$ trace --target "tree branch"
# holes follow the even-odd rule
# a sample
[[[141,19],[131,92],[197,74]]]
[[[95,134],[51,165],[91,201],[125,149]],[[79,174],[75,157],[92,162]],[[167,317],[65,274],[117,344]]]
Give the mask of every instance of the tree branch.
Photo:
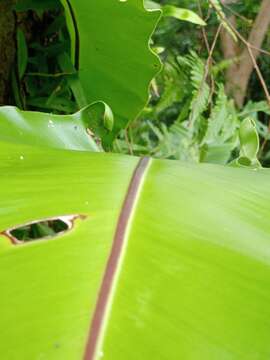
[[[245,43],[245,45],[250,45],[245,47],[240,56],[240,60],[237,64],[233,64],[226,74],[227,85],[226,88],[233,96],[239,108],[243,105],[249,81],[251,75],[254,68],[254,58],[255,62],[259,55],[262,44],[270,24],[270,0],[263,0],[259,11],[248,39]],[[232,44],[227,35],[226,37],[223,30],[222,41],[222,46],[225,58],[230,58],[239,56],[238,52]],[[233,23],[230,24],[235,28]],[[236,19],[232,17],[231,19]]]
[[[7,104],[9,97],[9,79],[10,71],[14,61],[15,55],[15,38],[14,34],[15,30],[15,21],[12,9],[14,4],[14,0],[0,0],[0,65],[1,63],[0,72],[0,105]]]

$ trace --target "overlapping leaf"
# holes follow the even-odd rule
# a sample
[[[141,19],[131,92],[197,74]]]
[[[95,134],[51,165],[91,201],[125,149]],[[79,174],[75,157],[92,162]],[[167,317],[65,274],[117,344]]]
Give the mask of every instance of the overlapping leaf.
[[[74,33],[72,21],[69,17],[69,26],[73,43],[73,48],[79,57],[80,79],[84,89],[88,103],[102,100],[110,106],[116,119],[115,126],[110,138],[137,116],[148,100],[148,89],[150,82],[160,68],[160,60],[150,51],[149,42],[151,34],[160,16],[160,11],[146,11],[141,0],[116,1],[100,0],[96,1],[72,0],[70,4],[75,18],[75,25],[78,30],[77,37]],[[67,15],[69,11],[66,5]],[[65,4],[65,0],[61,1]]]

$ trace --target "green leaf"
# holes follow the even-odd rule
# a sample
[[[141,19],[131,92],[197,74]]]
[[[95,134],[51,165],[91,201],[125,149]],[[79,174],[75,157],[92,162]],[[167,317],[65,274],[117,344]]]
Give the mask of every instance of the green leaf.
[[[239,129],[240,153],[238,158],[233,161],[230,165],[233,166],[247,167],[251,167],[255,169],[261,168],[261,165],[257,157],[259,150],[260,143],[258,134],[254,120],[251,118],[247,118],[243,120]]]
[[[179,20],[186,21],[199,25],[205,26],[206,25],[205,21],[194,12],[188,9],[179,8],[179,7],[172,5],[167,5],[161,6],[160,4],[150,0],[146,0],[145,3],[147,9],[158,10],[156,9],[161,9],[162,11],[162,15],[166,17],[174,17],[174,18]]]
[[[111,109],[107,104],[103,103],[104,107],[104,115],[103,120],[104,118],[104,126],[107,130],[111,131],[113,130],[114,122],[114,117]]]
[[[102,99],[117,113],[117,127],[123,110],[123,123],[138,109],[142,99],[137,82],[145,85],[150,72],[139,65],[140,57],[127,46],[124,58],[118,57],[118,67],[110,62],[120,48],[121,39],[132,39],[131,44],[138,50],[135,39],[146,39],[136,33],[143,30],[137,25],[148,17],[150,30],[153,24],[153,15],[144,11],[137,0],[86,2],[78,0],[79,26],[88,22],[91,31],[82,34],[82,40],[85,45],[88,33],[90,41],[80,57],[89,59],[93,67],[81,67],[81,80],[84,86],[93,87],[92,100],[99,101],[73,115],[64,116],[20,111],[12,107],[0,107],[0,286],[1,290],[0,353],[3,359],[48,359],[53,360],[102,359],[109,360],[190,359],[225,359],[248,360],[269,358],[270,245],[269,234],[270,172],[262,169],[237,168],[203,164],[195,165],[172,161],[165,161],[91,152],[86,150],[100,150],[86,130],[96,128],[108,132],[112,125],[111,115]],[[68,231],[49,239],[24,243],[16,242],[10,235],[12,230],[65,216],[71,219]],[[256,156],[256,148],[253,123],[245,121],[240,131],[243,155]],[[111,41],[114,45],[104,51],[107,57],[97,56],[94,49]],[[193,70],[193,82],[200,80],[200,73]],[[249,158],[242,155],[238,162],[250,162]],[[111,96],[113,106],[103,95]],[[133,55],[131,63],[127,59],[127,55]],[[91,35],[100,30],[102,35]],[[126,99],[131,108],[125,108]],[[93,13],[86,11],[89,6]]]
[[[84,122],[90,130],[92,134],[96,139],[97,143],[102,142],[103,148],[106,150],[110,149],[111,143],[109,140],[108,134],[113,130],[114,124],[114,116],[112,112],[110,107],[104,102],[100,101],[92,104],[92,106],[85,107],[81,112]]]
[[[137,360],[160,359],[231,359],[244,360],[256,358],[267,358],[269,354],[270,249],[269,234],[270,228],[268,219],[270,192],[267,185],[270,180],[270,171],[207,165],[191,165],[176,161],[144,160],[127,156],[56,150],[0,141],[0,284],[1,332],[0,353],[4,359],[39,359],[72,360],[86,358],[115,360],[124,359]],[[39,220],[63,216],[73,214],[74,220],[70,231],[49,239],[13,245],[6,233],[9,229]],[[109,292],[103,290],[105,282]]]
[[[173,17],[179,20],[186,21],[199,25],[205,26],[206,25],[205,21],[194,12],[190,10],[181,8],[171,5],[166,5],[162,7],[164,17]]]
[[[28,60],[28,52],[27,45],[26,41],[25,36],[22,30],[18,29],[17,32],[17,56],[18,70],[19,78],[22,79],[22,76],[23,78],[27,66]]]
[[[138,115],[145,105],[149,98],[148,89],[150,82],[160,69],[160,59],[149,49],[149,39],[160,16],[160,11],[146,11],[141,0],[134,0],[123,2],[117,0],[113,1],[101,0],[96,1],[70,0],[72,12],[70,14],[66,5],[69,27],[73,44],[72,48],[78,51],[79,58],[80,80],[88,103],[102,100],[111,108],[115,118],[114,130],[108,134],[107,138],[111,139],[123,128]],[[72,29],[72,14],[75,21],[77,32]],[[78,33],[80,42],[78,44]],[[111,140],[105,139],[109,143]]]
[[[252,160],[257,158],[257,156],[259,149],[259,137],[256,129],[256,125],[254,121],[250,118],[246,118],[241,124],[239,131],[239,136],[241,147],[241,155],[248,158]]]
[[[19,358],[36,359],[42,356],[51,359],[81,359],[83,353],[89,327],[89,322],[104,269],[104,265],[111,248],[111,237],[130,177],[137,160],[102,154],[97,159],[93,153],[33,148],[28,146],[11,144],[0,141],[1,180],[0,189],[1,230],[40,219],[51,218],[53,213],[57,216],[70,215],[81,215],[87,218],[74,220],[74,227],[64,235],[47,240],[31,242],[24,245],[12,245],[6,236],[0,235],[0,256],[1,316],[0,329],[1,333],[0,352],[5,359]],[[99,193],[100,185],[104,181],[103,194]],[[17,307],[16,312],[11,313],[12,304]],[[12,292],[14,298],[7,303]],[[18,336],[17,340],[9,337]],[[101,157],[105,161],[100,164]]]
[[[14,143],[32,145],[43,147],[49,146],[53,148],[68,149],[86,151],[100,151],[101,149],[94,140],[93,135],[102,137],[107,133],[111,131],[113,126],[113,115],[110,108],[104,102],[96,102],[84,108],[80,111],[72,115],[68,115],[62,116],[38,112],[22,111],[16,108],[9,106],[0,107],[0,140]]]

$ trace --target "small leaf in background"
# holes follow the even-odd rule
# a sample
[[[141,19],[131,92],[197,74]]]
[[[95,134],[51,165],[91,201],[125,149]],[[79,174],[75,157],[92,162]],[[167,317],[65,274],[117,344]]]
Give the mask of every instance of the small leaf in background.
[[[103,148],[106,150],[110,149],[112,143],[112,139],[110,134],[113,129],[114,123],[114,118],[113,113],[110,107],[106,103],[101,101],[97,101],[89,105],[81,110],[80,113],[85,127],[90,130],[90,133],[95,135],[95,139],[98,144],[101,140]]]
[[[172,17],[179,20],[186,21],[199,25],[205,26],[206,24],[204,20],[194,12],[188,9],[181,8],[171,5],[166,5],[162,6],[154,1],[148,0],[149,1],[145,1],[145,6],[150,10],[154,10],[161,9],[164,17]]]
[[[243,156],[248,158],[252,160],[256,159],[259,149],[259,137],[256,129],[256,125],[254,121],[252,119],[248,118],[241,123],[241,125],[239,131],[239,137],[241,148],[240,152],[241,156]]]
[[[57,59],[59,65],[61,69],[64,73],[71,74],[67,76],[67,80],[79,109],[84,107],[87,106],[87,102],[85,94],[81,84],[79,76],[77,71],[73,64],[71,59],[68,53],[64,52],[58,56]]]
[[[18,69],[19,79],[23,79],[21,78],[23,77],[27,66],[28,60],[28,52],[27,45],[24,33],[23,32],[21,29],[18,29],[17,32],[17,57]]]
[[[259,137],[254,120],[250,118],[246,118],[241,124],[239,130],[240,152],[239,157],[230,164],[231,166],[250,167],[255,168],[253,169],[261,168],[261,165],[257,157],[259,150],[260,141],[259,143]]]
[[[113,114],[111,109],[106,103],[102,103],[104,104],[104,124],[105,128],[111,131],[113,130],[114,120]]]
[[[163,12],[163,16],[168,17],[174,17],[174,18],[179,20],[186,21],[199,25],[204,26],[206,25],[205,21],[194,12],[190,10],[176,7],[177,6],[170,5],[166,5],[162,7]]]

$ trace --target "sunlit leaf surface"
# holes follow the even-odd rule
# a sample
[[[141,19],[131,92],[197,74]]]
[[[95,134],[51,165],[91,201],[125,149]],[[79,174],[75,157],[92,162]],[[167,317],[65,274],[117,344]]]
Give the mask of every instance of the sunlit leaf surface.
[[[94,357],[89,355],[87,359],[102,358],[111,360],[156,358],[161,359],[267,359],[269,355],[270,247],[268,218],[270,193],[267,186],[270,180],[269,171],[234,168],[211,165],[189,165],[172,161],[146,160],[134,191],[134,174],[140,159],[126,156],[46,149],[0,141],[0,214],[0,279],[1,293],[0,352],[7,359],[23,358],[28,359],[82,359],[94,331],[96,336]],[[70,230],[54,238],[14,245],[5,233],[8,229],[35,221],[64,215],[81,215]],[[119,224],[123,219],[123,210],[126,224],[123,228],[123,241],[116,251],[117,263],[108,268],[112,273],[107,294],[101,291],[112,252],[119,234]],[[99,326],[93,330],[93,319],[102,300],[104,300]],[[124,199],[131,193],[131,212],[126,211]]]

